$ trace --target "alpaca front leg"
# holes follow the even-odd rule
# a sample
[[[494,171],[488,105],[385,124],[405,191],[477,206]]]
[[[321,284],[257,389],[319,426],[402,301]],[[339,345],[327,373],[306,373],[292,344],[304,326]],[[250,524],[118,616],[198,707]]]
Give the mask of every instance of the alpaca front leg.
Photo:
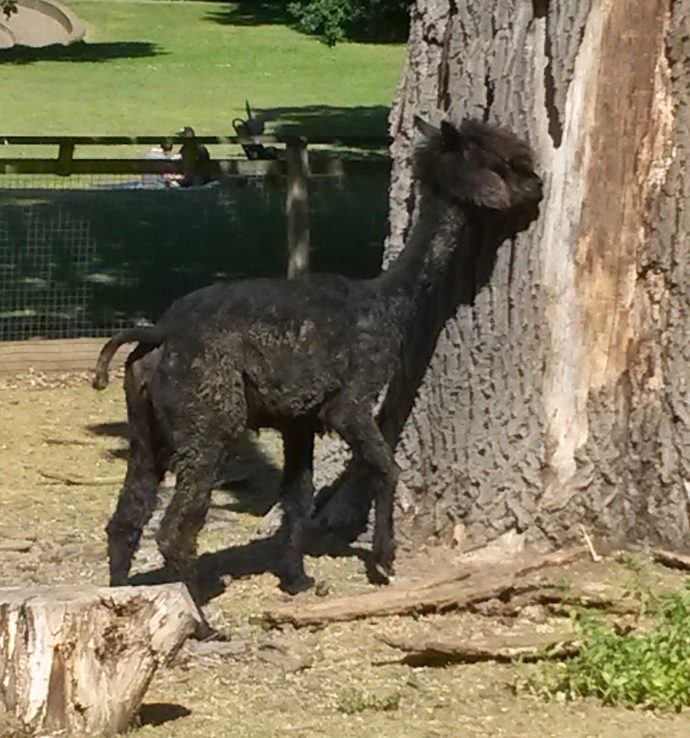
[[[292,595],[310,588],[314,585],[314,579],[305,573],[303,560],[305,529],[311,516],[313,497],[312,469],[313,465],[313,433],[304,429],[298,429],[283,433],[284,454],[284,468],[281,489],[281,501],[285,515],[286,541],[278,572],[281,582],[281,588]]]
[[[352,450],[354,463],[359,467],[367,470],[375,503],[375,522],[373,547],[371,559],[367,563],[367,576],[372,583],[387,584],[394,573],[395,546],[393,528],[393,511],[394,495],[399,471],[392,450],[386,442],[373,418],[369,416],[352,415],[352,408],[358,409],[357,403],[351,403],[331,412],[329,419],[331,425],[348,444]]]
[[[386,464],[387,470],[377,485],[375,492],[375,519],[372,564],[368,574],[370,581],[387,585],[394,573],[395,545],[393,514],[394,495],[399,471],[391,455],[391,464]]]

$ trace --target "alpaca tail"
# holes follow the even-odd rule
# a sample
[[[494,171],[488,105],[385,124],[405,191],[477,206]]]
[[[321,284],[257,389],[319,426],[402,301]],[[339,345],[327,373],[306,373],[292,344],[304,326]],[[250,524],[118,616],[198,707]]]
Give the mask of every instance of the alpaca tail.
[[[92,384],[94,389],[101,390],[108,386],[109,380],[108,371],[111,360],[120,346],[127,343],[137,342],[150,345],[153,349],[164,341],[164,333],[157,326],[139,326],[120,332],[109,340],[102,348],[97,361],[94,378]]]

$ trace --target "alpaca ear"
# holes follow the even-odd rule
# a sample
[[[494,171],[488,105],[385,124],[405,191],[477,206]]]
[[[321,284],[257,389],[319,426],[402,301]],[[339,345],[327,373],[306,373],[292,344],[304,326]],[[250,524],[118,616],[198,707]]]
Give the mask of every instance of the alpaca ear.
[[[505,181],[497,173],[485,168],[464,171],[461,176],[456,178],[451,187],[451,195],[458,201],[471,203],[476,206],[493,210],[508,210],[512,204],[511,192]]]
[[[417,129],[427,138],[431,138],[439,134],[439,129],[427,122],[417,115],[414,115],[414,124]]]
[[[473,199],[476,205],[495,210],[506,210],[510,208],[512,203],[511,193],[509,188],[504,179],[494,172],[487,169],[482,169],[477,173]]]
[[[463,137],[456,128],[456,127],[447,121],[443,121],[441,124],[440,130],[444,144],[449,149],[461,150],[463,147],[462,145]]]

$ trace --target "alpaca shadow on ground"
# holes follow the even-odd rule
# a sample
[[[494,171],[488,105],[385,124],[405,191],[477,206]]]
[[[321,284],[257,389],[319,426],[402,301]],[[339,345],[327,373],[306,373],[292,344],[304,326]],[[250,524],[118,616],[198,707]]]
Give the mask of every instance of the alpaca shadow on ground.
[[[127,421],[117,421],[115,422],[107,422],[87,425],[86,428],[92,434],[100,436],[109,436],[127,439],[129,439],[129,427]]]
[[[138,718],[137,722],[140,727],[147,726],[159,726],[164,724],[192,714],[189,709],[181,705],[170,703],[147,703],[141,705],[138,714]]]
[[[215,501],[211,503],[210,510],[224,510],[240,514],[247,514],[257,517],[263,516],[276,501],[282,472],[280,468],[263,452],[253,434],[247,433],[237,441],[218,473],[218,480],[215,486],[216,490]],[[91,433],[98,436],[108,436],[122,440],[129,440],[129,427],[126,421],[120,422],[109,422],[87,425],[86,429]],[[120,445],[106,450],[108,457],[127,460],[129,456],[129,447]],[[228,502],[217,502],[222,492],[228,492]]]
[[[108,458],[115,459],[127,460],[129,455],[128,445],[129,437],[129,427],[126,421],[120,422],[107,422],[87,425],[86,430],[90,433],[97,436],[108,436],[119,440],[118,444],[112,447],[107,449],[103,452]]]
[[[103,62],[125,58],[141,58],[157,56],[167,53],[158,46],[149,42],[128,41],[124,42],[110,42],[96,43],[78,42],[68,45],[55,44],[38,48],[18,46],[0,50],[0,63],[27,64],[44,61],[87,62]]]
[[[273,536],[201,555],[198,560],[198,581],[201,604],[205,604],[223,593],[227,589],[221,578],[241,579],[265,573],[271,573],[277,576],[281,557],[284,547],[284,531],[281,529]],[[336,534],[325,534],[319,531],[314,530],[309,533],[306,549],[307,555],[316,556],[327,555],[341,557],[356,557],[366,564],[371,556],[368,549],[349,544]],[[156,585],[169,581],[165,568],[160,568],[133,575],[130,579],[130,585]]]

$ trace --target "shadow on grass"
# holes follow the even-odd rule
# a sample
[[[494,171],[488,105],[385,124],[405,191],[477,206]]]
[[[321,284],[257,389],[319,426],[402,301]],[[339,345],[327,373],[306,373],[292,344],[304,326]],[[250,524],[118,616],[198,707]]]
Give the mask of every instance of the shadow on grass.
[[[110,42],[96,43],[78,42],[67,46],[58,44],[37,48],[18,46],[7,49],[0,50],[0,63],[26,64],[43,61],[88,62],[94,63],[124,58],[141,58],[157,56],[167,53],[158,46],[148,42],[126,41],[124,42]]]
[[[181,705],[169,703],[149,703],[141,705],[138,715],[138,722],[139,726],[158,726],[192,714],[189,709]]]
[[[255,116],[268,122],[273,133],[284,135],[293,134],[331,136],[363,136],[380,137],[384,145],[388,138],[388,117],[390,109],[387,105],[344,107],[321,105],[310,105],[299,107],[272,107],[257,108],[254,112]]]
[[[204,19],[222,25],[245,26],[280,25],[291,25],[292,20],[282,0],[241,0],[240,2],[228,3],[222,0],[217,3],[221,7],[207,14]]]

